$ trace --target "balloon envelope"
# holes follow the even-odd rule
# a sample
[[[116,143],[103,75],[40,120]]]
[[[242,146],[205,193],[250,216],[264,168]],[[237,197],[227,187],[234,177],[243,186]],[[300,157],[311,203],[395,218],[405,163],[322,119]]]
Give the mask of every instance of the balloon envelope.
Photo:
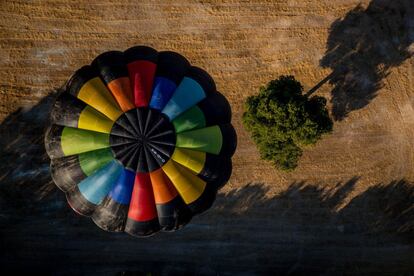
[[[126,232],[135,236],[147,236],[160,231],[172,231],[178,229],[190,221],[193,216],[206,210],[213,204],[217,190],[227,182],[231,174],[231,158],[236,148],[237,140],[235,131],[231,124],[231,108],[223,95],[216,91],[215,83],[209,74],[200,68],[191,66],[185,57],[173,52],[159,52],[147,46],[137,46],[124,51],[110,51],[97,56],[91,64],[80,68],[67,83],[65,91],[58,96],[51,113],[51,123],[45,135],[45,146],[51,161],[51,172],[54,182],[66,195],[69,205],[79,214],[91,217],[98,226],[107,231]]]

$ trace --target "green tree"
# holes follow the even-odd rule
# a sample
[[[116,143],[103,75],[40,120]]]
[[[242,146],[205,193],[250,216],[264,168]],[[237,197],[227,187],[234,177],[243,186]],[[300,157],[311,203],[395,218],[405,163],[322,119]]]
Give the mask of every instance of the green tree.
[[[243,115],[243,123],[246,128],[251,134],[253,139],[257,145],[262,158],[266,160],[272,160],[277,168],[289,171],[294,169],[297,165],[298,160],[302,154],[302,147],[314,144],[320,139],[323,134],[331,132],[333,124],[329,116],[326,106],[326,99],[318,96],[309,97],[309,95],[303,94],[303,86],[292,76],[281,76],[280,78],[269,82],[266,87],[261,87],[259,94],[248,98],[245,104],[246,111]]]

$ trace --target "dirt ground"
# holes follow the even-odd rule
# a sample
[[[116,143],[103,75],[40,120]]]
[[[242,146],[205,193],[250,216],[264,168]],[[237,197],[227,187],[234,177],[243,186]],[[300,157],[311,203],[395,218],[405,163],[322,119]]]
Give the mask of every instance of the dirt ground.
[[[246,223],[245,217],[257,218],[264,232],[257,231],[265,243],[273,240],[266,225],[275,218],[277,239],[282,244],[284,231],[297,233],[289,238],[310,241],[293,247],[287,246],[289,256],[299,256],[320,232],[332,241],[316,238],[317,249],[308,256],[317,256],[316,266],[329,268],[313,271],[326,273],[342,271],[357,258],[364,260],[352,271],[373,272],[363,266],[376,263],[368,258],[368,254],[378,257],[377,261],[399,272],[414,272],[412,239],[400,241],[405,234],[414,234],[414,196],[412,192],[414,177],[414,58],[414,4],[403,0],[319,0],[139,1],[0,1],[0,117],[2,137],[2,163],[0,181],[12,183],[43,179],[48,181],[46,160],[38,160],[44,171],[39,173],[27,159],[22,160],[15,146],[13,121],[22,126],[38,117],[37,111],[46,113],[47,109],[38,108],[44,99],[64,83],[74,70],[88,63],[99,53],[109,50],[123,50],[138,44],[148,45],[160,50],[173,50],[184,55],[195,65],[203,68],[214,77],[219,91],[227,97],[233,110],[233,123],[238,135],[238,147],[233,159],[233,174],[230,181],[221,191],[216,208],[218,216],[226,217],[224,209],[231,209],[231,215],[243,214],[242,218],[224,222],[224,231],[218,223],[210,227],[217,233],[210,238],[222,245],[201,244],[193,251],[181,254],[180,263],[190,263],[183,255],[193,253],[207,253],[200,248],[214,246],[208,250],[243,251],[235,240],[224,238],[232,223]],[[257,150],[241,123],[244,100],[270,80],[282,74],[291,74],[301,81],[306,92],[329,76],[315,93],[327,98],[332,116],[335,120],[333,133],[325,137],[312,147],[305,149],[297,169],[290,173],[279,172],[269,163],[260,160]],[[15,235],[11,245],[21,244],[19,232],[27,226],[27,222],[10,228],[3,225],[3,234]],[[254,247],[255,253],[252,258],[263,267],[272,267],[263,256],[267,250]],[[207,215],[196,221],[186,233],[199,230],[200,225],[215,220]],[[236,271],[234,262],[229,270],[219,265],[220,260],[212,257],[213,271]],[[23,131],[24,138],[20,143],[40,146],[40,142],[31,142],[31,134]],[[286,272],[294,272],[299,261],[289,258]],[[367,241],[364,234],[381,233],[379,240]],[[247,235],[256,228],[251,225],[234,235]],[[6,156],[23,162],[15,167],[5,160]],[[295,218],[293,222],[275,217],[288,215]],[[307,260],[300,268],[315,268]],[[185,242],[183,233],[172,241]],[[235,242],[233,247],[225,247],[228,240]],[[330,256],[333,252],[343,252],[334,259]],[[351,241],[357,236],[363,246]],[[311,224],[311,230],[305,230],[308,219]],[[251,272],[263,273],[270,271],[258,269]],[[350,223],[354,218],[361,229]],[[99,237],[101,243],[110,236]],[[34,251],[36,243],[27,246]],[[20,176],[15,168],[23,169]],[[209,235],[204,227],[200,232]],[[397,189],[401,197],[394,196]],[[339,257],[348,260],[340,263]],[[276,209],[273,204],[283,204]]]

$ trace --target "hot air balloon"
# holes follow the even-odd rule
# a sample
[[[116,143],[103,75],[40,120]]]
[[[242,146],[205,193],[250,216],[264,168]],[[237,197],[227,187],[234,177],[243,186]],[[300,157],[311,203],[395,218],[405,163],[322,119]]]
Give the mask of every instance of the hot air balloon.
[[[51,174],[55,183],[66,195],[69,205],[79,214],[90,217],[98,226],[107,231],[124,232],[136,236],[148,236],[160,231],[174,231],[189,222],[193,216],[209,209],[213,203],[218,189],[229,180],[232,167],[231,158],[236,148],[236,134],[231,124],[231,109],[225,97],[218,92],[211,76],[203,70],[190,64],[187,59],[178,53],[167,51],[158,52],[151,47],[137,46],[124,51],[108,51],[96,57],[91,64],[78,69],[67,83],[64,90],[57,98],[51,112],[51,123],[45,135],[45,148],[51,160]]]

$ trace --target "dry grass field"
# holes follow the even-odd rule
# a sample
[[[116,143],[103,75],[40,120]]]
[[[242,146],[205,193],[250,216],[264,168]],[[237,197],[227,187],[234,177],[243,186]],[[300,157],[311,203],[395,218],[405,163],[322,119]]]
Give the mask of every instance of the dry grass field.
[[[0,237],[3,267],[20,270],[22,262],[34,269],[45,270],[45,262],[53,261],[49,268],[52,273],[84,271],[110,273],[128,270],[145,270],[180,273],[184,271],[201,274],[252,274],[312,272],[322,274],[414,274],[414,169],[414,10],[412,0],[332,0],[126,1],[28,1],[2,0],[0,4],[0,197]],[[77,217],[68,210],[61,195],[51,186],[48,165],[42,143],[42,134],[53,92],[64,84],[74,70],[88,63],[99,53],[109,50],[124,50],[136,44],[148,45],[160,50],[174,50],[213,75],[219,91],[227,97],[233,109],[233,122],[238,135],[238,147],[233,160],[233,174],[229,183],[221,190],[213,209],[193,221],[187,228],[176,234],[163,234],[143,241],[101,232],[87,219]],[[258,152],[241,122],[244,100],[270,80],[282,74],[292,74],[303,84],[306,91],[321,83],[314,93],[327,97],[334,122],[333,133],[305,150],[296,170],[289,173],[280,172],[259,158]]]

